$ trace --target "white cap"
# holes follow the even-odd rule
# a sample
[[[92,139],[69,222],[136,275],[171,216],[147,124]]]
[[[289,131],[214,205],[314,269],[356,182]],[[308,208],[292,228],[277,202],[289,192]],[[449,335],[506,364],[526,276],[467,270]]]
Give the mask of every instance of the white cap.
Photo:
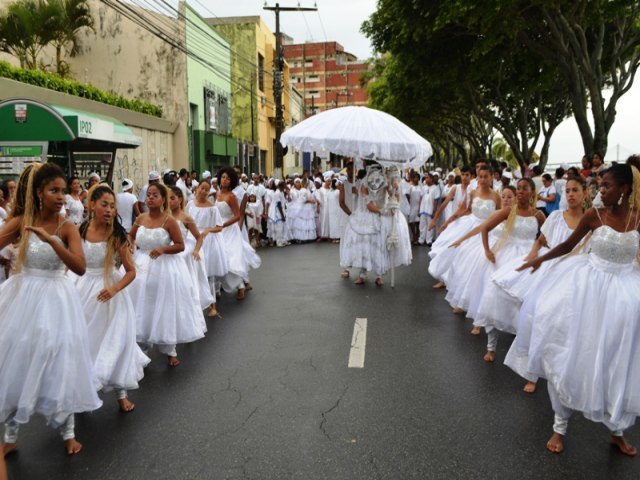
[[[122,187],[123,191],[131,190],[134,186],[133,180],[125,178],[124,180],[123,178]]]
[[[323,174],[323,177],[325,181],[329,180],[333,177],[334,173],[333,171],[328,171]]]
[[[160,174],[156,171],[150,171],[148,175],[148,180],[159,180],[160,178]]]
[[[206,170],[202,173],[201,177],[203,180],[208,179],[210,179],[212,176],[211,172],[207,170]]]
[[[442,168],[440,167],[438,167],[434,170],[439,173],[443,172],[442,171]]]
[[[94,178],[95,178],[99,181],[98,182],[100,181],[100,177],[98,173],[94,172],[91,172],[88,177],[89,179]]]
[[[314,180],[314,182],[316,182],[320,184],[324,183],[323,182],[323,178],[321,177],[315,177]]]
[[[509,171],[506,171],[506,170],[502,172],[502,177],[504,178],[511,179],[513,178],[513,174]]]
[[[448,177],[454,177],[455,179],[455,175],[456,176],[454,172],[449,172],[448,175]]]

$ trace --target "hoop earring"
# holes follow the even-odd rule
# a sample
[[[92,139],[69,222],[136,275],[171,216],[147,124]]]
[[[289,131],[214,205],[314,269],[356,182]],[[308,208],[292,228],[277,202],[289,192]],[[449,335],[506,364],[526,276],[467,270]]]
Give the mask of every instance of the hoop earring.
[[[623,202],[624,193],[623,195],[622,193],[618,201],[617,202],[618,205],[621,206]]]

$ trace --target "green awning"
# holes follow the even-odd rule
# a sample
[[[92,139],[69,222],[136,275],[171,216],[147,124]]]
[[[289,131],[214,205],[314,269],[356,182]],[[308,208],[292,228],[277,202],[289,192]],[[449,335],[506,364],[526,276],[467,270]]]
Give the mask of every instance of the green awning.
[[[134,148],[141,145],[141,139],[135,135],[127,126],[114,118],[81,110],[55,105],[51,105],[28,99],[12,99],[0,102],[0,141],[73,141],[79,138],[114,144],[122,148]]]

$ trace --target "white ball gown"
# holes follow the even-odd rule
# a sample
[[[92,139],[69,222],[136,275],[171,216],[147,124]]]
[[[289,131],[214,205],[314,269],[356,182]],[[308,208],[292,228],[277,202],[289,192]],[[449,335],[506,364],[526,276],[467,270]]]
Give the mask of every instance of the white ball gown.
[[[437,280],[447,283],[449,270],[453,264],[461,248],[449,248],[449,246],[485,221],[496,210],[496,205],[494,199],[482,199],[476,196],[472,203],[471,214],[459,218],[451,224],[439,235],[429,251],[429,255],[431,259],[428,269],[430,275]]]
[[[88,327],[90,352],[97,382],[97,388],[105,391],[125,389],[129,390],[138,388],[138,383],[144,376],[143,368],[151,361],[136,344],[136,317],[127,287],[106,302],[100,302],[96,299],[100,291],[105,288],[104,267],[107,246],[106,242],[95,243],[84,240],[83,245],[87,266],[85,275],[76,277],[76,284]],[[111,286],[121,280],[122,274],[113,267],[110,276]]]
[[[193,255],[196,243],[196,239],[190,233],[187,227],[182,221],[178,221],[185,244],[185,249],[178,254],[184,261],[189,273],[189,279],[197,296],[197,300],[202,310],[209,308],[212,304],[216,303],[215,289],[210,281],[209,281],[205,267],[206,259],[206,252],[201,248],[200,253],[200,261],[196,261]],[[215,235],[216,234],[210,234],[206,236]]]
[[[232,291],[240,288],[244,288],[244,284],[248,281],[249,274],[249,270],[259,268],[261,264],[261,260],[255,251],[244,237],[237,222],[224,228],[221,233],[223,242],[225,255],[228,260],[229,268],[228,273],[219,279],[225,291]],[[217,201],[216,206],[220,212],[223,223],[234,217],[231,207],[225,201]]]
[[[603,224],[594,231],[590,241],[590,252],[569,257],[555,264],[548,272],[550,278],[531,294],[537,300],[531,309],[534,319],[529,349],[528,371],[546,379],[552,384],[564,407],[581,412],[590,420],[603,423],[612,431],[622,431],[632,425],[640,412],[640,299],[640,270],[634,262],[639,249],[640,235],[637,231],[619,232]]]
[[[300,190],[294,189],[291,192],[291,200],[287,214],[287,222],[289,230],[289,235],[291,239],[299,241],[308,241],[317,239],[317,230],[315,218],[315,204],[307,203],[307,201],[313,199],[313,195],[305,188],[301,188]]]
[[[137,320],[137,340],[142,343],[172,346],[181,343],[188,343],[204,337],[206,329],[203,313],[200,309],[197,293],[191,283],[185,280],[190,277],[186,266],[178,254],[164,254],[152,260],[149,254],[154,248],[171,245],[171,240],[168,231],[161,227],[151,228],[139,226],[136,237],[137,250],[134,255],[136,267],[136,277],[129,287]]]
[[[20,272],[10,277],[0,288],[0,392],[0,421],[12,420],[18,423],[27,423],[33,413],[42,414],[53,427],[62,426],[71,414],[95,410],[103,405],[96,392],[86,324],[82,307],[74,283],[64,275],[65,265],[50,245],[42,241],[34,234],[30,234],[24,264]],[[57,236],[54,241],[61,241]]]
[[[225,249],[221,235],[217,234],[208,234],[204,239],[201,248],[202,258],[207,276],[211,279],[224,276],[229,270],[229,265],[228,260],[225,254]],[[186,207],[186,213],[193,218],[199,231],[202,232],[208,228],[222,225],[223,221],[217,206],[199,207],[191,200]],[[185,250],[187,250],[187,243],[190,242],[195,248],[195,240],[190,233],[184,237],[185,243]]]

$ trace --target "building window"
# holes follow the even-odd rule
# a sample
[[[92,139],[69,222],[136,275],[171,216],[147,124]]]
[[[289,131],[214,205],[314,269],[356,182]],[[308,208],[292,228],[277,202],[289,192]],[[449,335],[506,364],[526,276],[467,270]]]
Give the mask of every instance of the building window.
[[[305,82],[312,83],[321,81],[319,75],[310,75],[305,77]]]
[[[319,98],[320,96],[320,92],[316,90],[311,90],[306,93],[305,98]]]
[[[264,57],[260,54],[258,54],[258,84],[259,90],[264,91]]]
[[[311,59],[305,59],[305,63],[304,66],[307,67],[312,67],[313,65],[313,60]]]

